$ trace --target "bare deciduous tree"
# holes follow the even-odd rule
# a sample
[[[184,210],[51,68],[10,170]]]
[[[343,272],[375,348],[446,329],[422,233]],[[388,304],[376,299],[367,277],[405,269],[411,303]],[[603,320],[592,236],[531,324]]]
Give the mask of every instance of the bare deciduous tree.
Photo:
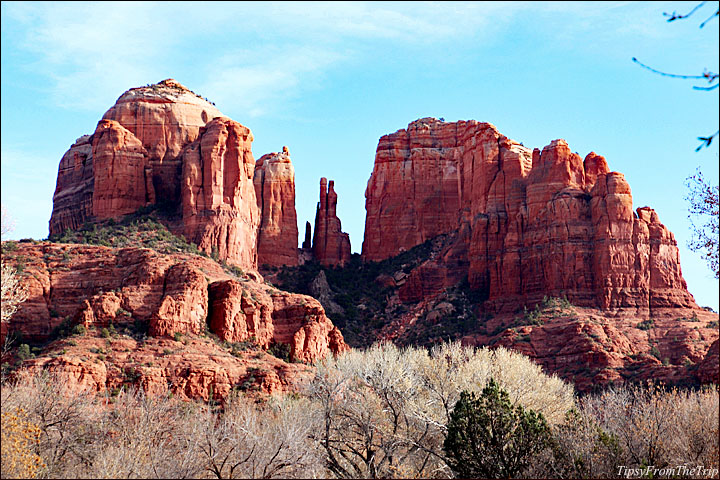
[[[326,473],[319,452],[311,442],[311,434],[314,428],[309,401],[305,399],[272,399],[262,407],[258,407],[249,397],[235,396],[226,404],[224,412],[217,416],[210,411],[205,412],[199,447],[205,468],[215,479],[246,478],[305,478],[317,476]]]
[[[699,167],[696,174],[688,178],[686,183],[688,190],[686,199],[690,204],[688,217],[692,225],[693,233],[689,246],[691,250],[700,252],[716,278],[720,278],[720,271],[719,254],[720,246],[718,242],[720,234],[719,223],[720,211],[719,207],[720,201],[720,188],[716,185],[712,185],[704,177]]]
[[[491,376],[495,376],[516,402],[541,411],[555,422],[560,421],[565,412],[574,405],[573,388],[556,377],[549,377],[525,356],[502,349],[492,350],[462,347],[458,342],[435,347],[431,352],[413,347],[400,349],[391,344],[377,344],[365,351],[353,351],[320,364],[310,392],[323,419],[315,439],[325,450],[329,471],[341,478],[372,478],[449,477],[453,474],[445,461],[442,448],[451,411],[463,390],[480,391]]]

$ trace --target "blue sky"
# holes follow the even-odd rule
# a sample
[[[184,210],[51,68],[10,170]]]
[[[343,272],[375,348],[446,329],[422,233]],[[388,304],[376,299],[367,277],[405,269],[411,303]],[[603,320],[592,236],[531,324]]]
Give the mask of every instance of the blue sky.
[[[301,233],[306,220],[313,221],[320,176],[334,179],[339,197],[338,214],[356,252],[361,248],[365,218],[364,195],[379,137],[405,127],[411,121],[428,115],[452,121],[474,119],[495,124],[502,133],[530,147],[541,147],[560,137],[582,156],[594,151],[606,157],[611,169],[623,172],[631,185],[635,207],[651,205],[677,238],[685,278],[698,303],[718,309],[718,284],[699,255],[686,249],[690,234],[684,181],[700,165],[715,184],[718,180],[718,143],[696,154],[697,138],[718,129],[718,93],[692,90],[693,82],[657,76],[631,62],[633,56],[661,70],[691,74],[718,70],[718,20],[711,20],[702,30],[697,26],[714,12],[719,2],[710,2],[689,19],[668,23],[662,12],[688,12],[697,2],[301,3],[70,3],[2,2],[1,83],[1,128],[2,202],[16,219],[15,238],[46,238],[59,159],[78,136],[94,132],[97,121],[126,89],[172,77],[211,100],[226,115],[253,129],[255,158],[288,145],[296,171],[297,210]]]

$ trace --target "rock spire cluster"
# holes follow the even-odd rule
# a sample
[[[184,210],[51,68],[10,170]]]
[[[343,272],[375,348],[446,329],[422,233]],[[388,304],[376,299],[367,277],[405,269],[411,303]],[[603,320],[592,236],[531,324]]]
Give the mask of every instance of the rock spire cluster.
[[[412,272],[402,292],[403,301],[417,300],[468,277],[471,286],[498,306],[526,304],[547,295],[567,297],[577,304],[605,308],[632,307],[642,309],[695,305],[681,274],[676,240],[649,206],[633,210],[630,188],[621,173],[611,171],[603,157],[592,152],[583,159],[561,139],[533,151],[499,133],[492,124],[473,121],[447,122],[425,117],[379,140],[374,168],[366,190],[366,225],[361,257],[368,262],[386,259],[442,234],[453,234],[455,242],[441,255]],[[251,148],[253,137],[250,129],[222,115],[214,106],[172,79],[127,91],[104,115],[93,135],[80,137],[61,159],[49,232],[53,235],[87,222],[127,214],[150,204],[170,204],[178,218],[170,228],[220,259],[243,268],[295,265],[299,262],[294,170],[287,147],[254,160]],[[349,236],[341,230],[334,183],[322,177],[312,242],[307,228],[302,247],[324,266],[347,264],[351,254]]]
[[[287,145],[278,153],[268,153],[255,161],[252,151],[253,134],[249,128],[226,117],[209,102],[174,80],[168,79],[156,84],[131,89],[124,93],[104,115],[93,134],[80,137],[70,148],[60,162],[51,218],[49,224],[50,235],[57,235],[68,229],[76,229],[89,222],[119,217],[147,206],[159,205],[177,218],[168,225],[172,232],[181,235],[218,259],[245,269],[255,269],[259,266],[290,266],[298,264],[298,231],[295,204],[294,170]],[[315,250],[324,265],[341,264],[349,258],[349,239],[340,235],[339,218],[328,210],[320,213],[315,225],[322,231]],[[334,209],[336,194],[331,194]]]

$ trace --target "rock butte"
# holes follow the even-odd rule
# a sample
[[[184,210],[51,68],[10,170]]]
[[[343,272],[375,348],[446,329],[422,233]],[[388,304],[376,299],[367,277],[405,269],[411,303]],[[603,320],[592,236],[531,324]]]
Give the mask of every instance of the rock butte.
[[[44,340],[64,317],[88,327],[121,324],[130,318],[148,322],[150,339],[128,346],[136,359],[113,349],[113,365],[81,361],[94,339],[83,337],[77,347],[61,342],[68,353],[26,361],[26,366],[63,372],[77,387],[99,391],[116,387],[137,358],[151,359],[158,367],[143,369],[140,382],[148,391],[208,399],[211,390],[222,399],[239,381],[248,381],[250,357],[236,358],[198,336],[207,328],[226,342],[253,342],[261,348],[286,343],[293,359],[310,362],[349,348],[317,299],[276,290],[262,282],[257,266],[293,266],[314,259],[324,266],[346,266],[351,256],[349,236],[341,230],[333,181],[321,178],[314,233],[307,222],[302,247],[299,251],[293,167],[287,147],[253,160],[251,129],[222,115],[212,104],[172,79],[126,91],[104,115],[93,134],[80,137],[61,158],[49,227],[52,235],[92,222],[131,213],[154,204],[169,210],[168,227],[217,257],[248,272],[242,279],[228,276],[216,262],[192,255],[161,255],[146,249],[114,249],[87,246],[21,245],[31,294],[8,326],[32,340]],[[717,331],[678,321],[693,318],[712,323],[712,315],[698,308],[682,277],[676,241],[649,206],[633,210],[631,191],[622,174],[610,171],[606,159],[592,152],[582,160],[562,139],[534,151],[500,134],[492,124],[473,121],[446,122],[425,117],[380,140],[366,192],[366,225],[361,257],[367,262],[387,259],[432,239],[439,248],[400,279],[382,274],[376,281],[396,290],[395,300],[415,305],[385,326],[378,337],[400,340],[422,315],[437,322],[452,308],[443,290],[466,279],[481,299],[475,308],[494,315],[482,328],[462,338],[466,344],[504,344],[525,353],[554,373],[587,367],[592,373],[571,373],[579,389],[621,380],[629,372],[646,379],[718,381]],[[567,297],[583,318],[548,319],[545,324],[506,329],[518,307],[537,304],[545,297]],[[258,380],[260,390],[271,392],[292,388],[310,369],[274,360]],[[330,308],[342,311],[332,300],[333,290],[324,274],[316,276],[310,290]],[[176,333],[194,335],[183,354],[164,354]],[[646,334],[637,325],[639,318],[656,318],[657,326]],[[667,366],[650,354],[651,343],[671,362]],[[691,376],[685,362],[697,365]]]
[[[621,173],[610,171],[604,158],[592,152],[583,160],[562,140],[556,140],[542,150],[530,150],[500,134],[492,124],[473,121],[447,123],[430,117],[411,122],[407,128],[379,139],[374,168],[366,189],[366,223],[362,254],[364,260],[383,260],[441,234],[453,233],[454,241],[440,254],[414,270],[399,294],[404,301],[418,301],[468,277],[471,287],[483,292],[486,308],[502,311],[539,301],[543,296],[566,297],[575,305],[606,309],[631,308],[646,314],[653,308],[676,307],[697,307],[682,277],[676,241],[649,206],[633,210],[630,188]]]

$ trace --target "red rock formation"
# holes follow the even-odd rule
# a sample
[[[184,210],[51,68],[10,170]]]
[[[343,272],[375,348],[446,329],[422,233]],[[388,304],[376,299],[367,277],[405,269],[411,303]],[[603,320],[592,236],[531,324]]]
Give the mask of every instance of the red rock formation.
[[[273,394],[285,391],[299,391],[312,377],[313,367],[299,363],[287,363],[265,352],[253,350],[231,352],[209,339],[200,337],[186,337],[179,341],[168,338],[150,338],[140,341],[125,335],[116,336],[109,344],[104,338],[90,334],[72,337],[72,341],[61,340],[51,343],[46,351],[22,364],[23,369],[31,373],[45,371],[58,375],[63,385],[72,390],[94,393],[108,393],[130,387],[140,388],[151,395],[166,396],[170,394],[182,399],[210,400],[211,395],[215,402],[224,402],[233,390]]]
[[[205,331],[208,308],[208,288],[204,273],[196,267],[182,263],[177,263],[167,270],[163,287],[163,298],[156,312],[151,316],[149,324],[149,334],[156,337],[173,335],[177,332],[199,335]]]
[[[287,147],[283,147],[283,152],[267,154],[258,159],[255,166],[254,183],[256,197],[262,220],[258,235],[258,244],[257,249],[258,265],[282,266],[284,265],[293,266],[298,264],[298,232],[295,202],[294,170]]]
[[[380,260],[399,253],[440,234],[453,233],[454,241],[437,257],[413,271],[404,289],[405,300],[419,300],[457,282],[467,273],[471,286],[483,292],[487,307],[501,309],[536,302],[544,296],[566,296],[577,305],[611,308],[633,307],[643,310],[665,307],[697,307],[682,278],[675,240],[650,209],[642,208],[633,214],[630,190],[621,173],[610,172],[604,158],[591,152],[584,161],[562,140],[556,140],[542,150],[531,151],[498,133],[494,126],[476,121],[447,123],[427,118],[412,122],[407,129],[380,138],[373,172],[366,191],[367,211],[363,259]]]
[[[302,249],[311,249],[312,247],[311,226],[310,222],[306,222],[305,234],[303,243],[302,244]]]
[[[321,304],[312,297],[259,288],[254,283],[229,280],[212,284],[210,294],[212,300],[210,321],[210,328],[223,340],[230,342],[254,341],[264,349],[276,344],[285,344],[290,346],[290,358],[297,361],[314,362],[331,354],[337,355],[348,348],[345,344],[339,331],[326,316]]]
[[[148,163],[152,168],[153,182],[158,198],[173,202],[179,200],[179,184],[177,180],[180,169],[180,155],[184,147],[197,139],[201,128],[214,118],[224,116],[214,106],[173,79],[167,79],[156,84],[137,88],[133,88],[124,93],[110,109],[103,115],[103,119],[115,120],[129,130],[140,140],[148,155]]]
[[[338,354],[348,348],[318,302],[310,297],[283,292],[263,283],[258,274],[250,274],[239,281],[225,273],[220,265],[207,258],[185,254],[162,255],[148,249],[136,248],[115,249],[97,246],[44,244],[20,244],[11,254],[5,253],[3,259],[12,265],[21,260],[24,264],[22,278],[29,291],[29,298],[12,318],[8,331],[21,333],[26,342],[43,342],[64,319],[85,325],[88,334],[54,341],[34,358],[26,361],[22,367],[31,371],[48,370],[59,374],[68,388],[93,392],[111,391],[120,387],[133,385],[153,394],[165,395],[170,392],[184,398],[225,400],[233,388],[270,393],[297,389],[311,377],[311,367],[301,364],[290,364],[260,350],[276,343],[288,343],[292,360],[313,362],[330,354]],[[112,325],[119,333],[139,322],[148,322],[150,338],[140,341],[127,335],[117,335],[109,341],[99,335],[98,329]],[[195,335],[204,333],[208,313],[210,330],[229,342],[248,341],[249,351],[232,351],[209,338]],[[255,340],[245,333],[253,317],[258,320]]]
[[[187,146],[182,155],[182,201],[183,235],[207,253],[216,253],[221,259],[245,268],[257,268],[256,248],[258,226],[260,222],[260,213],[257,206],[253,181],[255,164],[251,150],[252,134],[248,128],[225,117],[212,119],[200,132],[200,138]]]
[[[53,209],[49,225],[50,234],[58,234],[63,232],[67,229],[77,229],[92,217],[93,203],[94,181],[92,154],[92,136],[84,135],[78,139],[63,156],[59,165],[55,192],[53,198]]]
[[[29,289],[29,298],[11,319],[8,331],[21,333],[30,342],[46,341],[65,318],[83,324],[88,328],[130,325],[137,320],[148,322],[150,336],[171,337],[176,334],[202,334],[209,323],[210,330],[226,341],[239,342],[255,337],[254,343],[263,349],[275,343],[291,344],[291,356],[296,360],[312,362],[329,354],[337,354],[347,348],[340,333],[326,316],[319,302],[308,296],[282,292],[264,283],[254,274],[239,281],[225,273],[216,262],[200,256],[184,254],[162,255],[148,249],[136,248],[115,249],[98,246],[43,244],[20,244],[12,255],[4,255],[4,260],[12,264],[20,259],[24,262],[23,282]]]
[[[60,164],[50,227],[50,235],[60,234],[66,229],[77,229],[85,223],[135,212],[138,208],[160,203],[177,216],[167,225],[173,233],[183,235],[209,254],[216,253],[219,259],[246,269],[255,269],[259,263],[277,266],[298,264],[296,215],[295,211],[294,172],[286,146],[282,153],[267,155],[258,160],[257,168],[251,152],[252,134],[248,128],[223,116],[215,107],[174,80],[168,79],[157,84],[127,90],[104,115],[93,136],[81,137],[64,156]]]
[[[705,357],[698,366],[698,376],[701,382],[706,383],[712,383],[717,385],[720,381],[720,340],[716,340],[709,349]]]
[[[92,214],[97,219],[115,217],[134,212],[139,208],[155,202],[155,198],[151,175],[151,170],[147,162],[147,152],[140,142],[131,132],[114,120],[100,120],[93,136],[93,146],[92,155],[94,182],[92,205]]]
[[[362,253],[364,259],[376,261],[396,255],[435,236],[455,230],[458,226],[459,200],[459,175],[457,154],[461,153],[457,146],[459,125],[440,122],[434,119],[424,118],[410,124],[407,129],[381,137],[377,149],[374,168],[365,192],[367,212]]]
[[[62,233],[65,229],[75,229],[87,221],[95,220],[93,200],[101,200],[97,211],[106,217],[124,213],[134,205],[144,206],[157,200],[175,205],[180,202],[181,151],[185,146],[198,138],[200,128],[213,118],[223,116],[214,106],[171,78],[153,85],[131,89],[124,93],[104,115],[97,127],[107,135],[114,135],[114,140],[107,136],[101,145],[96,145],[90,136],[81,137],[63,157],[60,163],[49,228],[51,235]],[[102,148],[103,158],[98,166],[102,171],[94,174],[93,148]],[[105,132],[110,124],[103,120],[112,120],[131,133]],[[94,180],[99,177],[104,183],[102,187],[112,187],[108,192],[95,187]],[[117,179],[106,178],[110,168],[120,173]],[[122,208],[123,212],[110,211],[116,205]],[[141,161],[138,155],[142,149],[145,159]],[[125,149],[116,153],[113,148]],[[93,199],[95,190],[99,196]],[[124,163],[132,158],[130,165]],[[145,184],[139,183],[145,177]]]
[[[337,195],[334,190],[334,181],[330,181],[328,186],[326,177],[320,179],[320,200],[317,207],[315,222],[315,228],[313,240],[313,255],[317,261],[326,266],[342,266],[349,262],[351,254],[349,235],[341,231],[341,223],[336,213]]]
[[[467,307],[467,291],[449,289],[411,305],[406,305],[403,312],[382,328],[376,337],[402,345],[419,343],[426,345],[455,338],[468,345],[485,346],[502,345],[527,355],[548,371],[572,382],[579,391],[586,392],[611,383],[618,384],[631,381],[657,380],[675,384],[703,384],[717,382],[718,368],[718,343],[717,314],[700,309],[678,307],[653,309],[651,317],[641,318],[634,309],[615,310],[575,307],[562,300],[551,298],[525,310],[488,315],[485,311],[473,317]],[[467,328],[462,334],[457,331],[459,324]]]

